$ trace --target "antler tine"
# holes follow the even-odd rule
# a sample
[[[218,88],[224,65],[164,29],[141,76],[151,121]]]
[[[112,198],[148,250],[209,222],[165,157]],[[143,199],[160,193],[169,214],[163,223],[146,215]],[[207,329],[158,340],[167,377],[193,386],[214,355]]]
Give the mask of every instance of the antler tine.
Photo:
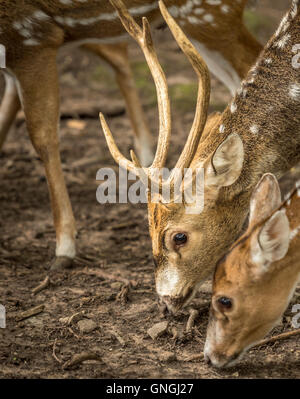
[[[165,5],[162,0],[160,0],[159,5],[161,12],[173,35],[178,44],[189,60],[198,76],[198,90],[196,111],[193,123],[187,140],[183,150],[176,164],[175,168],[182,170],[190,165],[198,146],[206,122],[210,96],[210,77],[208,69],[205,62],[199,54],[173,18],[169,13]]]
[[[100,122],[105,136],[107,144],[109,148],[110,152],[116,163],[120,165],[126,169],[133,172],[133,173],[138,174],[136,168],[140,167],[133,162],[128,160],[127,160],[119,150],[116,144],[110,129],[109,128],[103,114],[101,113],[99,114],[100,120]]]
[[[170,101],[169,103],[168,89],[165,75],[160,65],[154,48],[149,24],[146,18],[143,18],[143,29],[141,29],[128,12],[124,4],[121,0],[110,0],[111,3],[117,11],[123,25],[127,31],[137,42],[140,46],[143,52],[152,75],[156,88],[158,100],[159,122],[159,135],[156,153],[152,164],[149,168],[145,169],[151,177],[151,169],[156,168],[161,168],[164,166],[166,159],[169,145],[171,130]]]

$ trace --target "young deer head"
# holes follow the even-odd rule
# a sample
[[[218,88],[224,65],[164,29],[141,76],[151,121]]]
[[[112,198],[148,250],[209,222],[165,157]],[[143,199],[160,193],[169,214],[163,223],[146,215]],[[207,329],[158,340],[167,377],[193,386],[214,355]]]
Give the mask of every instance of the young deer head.
[[[250,205],[250,219],[249,226],[246,232],[233,246],[229,253],[218,264],[215,272],[213,284],[213,295],[205,348],[205,356],[207,361],[218,367],[222,367],[234,365],[250,347],[265,336],[280,320],[293,294],[300,276],[300,237],[299,233],[300,219],[299,215],[300,205],[299,190],[295,189],[282,204],[279,186],[274,175],[266,174],[258,184],[253,194]]]
[[[170,185],[174,188],[176,184],[176,171],[182,171],[188,167],[195,172],[199,167],[204,171],[205,193],[204,208],[200,214],[191,214],[186,203],[155,201],[149,194],[148,208],[150,232],[156,269],[156,288],[159,295],[172,312],[178,310],[192,298],[198,286],[211,274],[216,263],[240,234],[248,214],[251,191],[264,172],[270,171],[280,175],[300,159],[300,155],[297,147],[300,143],[299,136],[295,135],[295,130],[299,128],[299,114],[293,112],[299,108],[299,99],[292,87],[298,87],[298,72],[292,69],[291,60],[293,39],[300,39],[300,34],[296,24],[299,19],[298,1],[294,1],[292,9],[276,34],[270,42],[231,103],[221,116],[217,116],[209,123],[201,141],[200,137],[206,122],[209,99],[210,83],[205,63],[160,1],[160,9],[177,42],[190,61],[199,79],[198,99],[194,122],[184,148],[170,177],[166,181],[156,180],[154,170],[164,166],[167,153],[171,129],[170,122],[170,108],[165,77],[155,54],[146,19],[142,30],[129,15],[120,0],[110,0],[116,8],[125,27],[141,46],[153,76],[157,88],[160,122],[160,128],[156,155],[152,166],[147,169],[137,169],[141,165],[132,151],[130,161],[125,159],[116,146],[110,131],[102,115],[101,120],[108,145],[114,159],[145,181],[149,180],[157,187],[163,190],[164,185]],[[285,46],[277,44],[283,34],[285,38]],[[276,112],[271,119],[270,114],[272,109]]]

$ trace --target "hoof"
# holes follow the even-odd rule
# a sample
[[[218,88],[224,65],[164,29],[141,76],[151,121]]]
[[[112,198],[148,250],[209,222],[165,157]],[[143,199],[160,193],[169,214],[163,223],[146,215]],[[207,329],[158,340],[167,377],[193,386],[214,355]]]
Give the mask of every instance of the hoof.
[[[73,259],[72,259],[68,257],[62,257],[64,256],[55,258],[51,264],[50,269],[50,271],[54,271],[67,269],[72,267],[73,263]]]

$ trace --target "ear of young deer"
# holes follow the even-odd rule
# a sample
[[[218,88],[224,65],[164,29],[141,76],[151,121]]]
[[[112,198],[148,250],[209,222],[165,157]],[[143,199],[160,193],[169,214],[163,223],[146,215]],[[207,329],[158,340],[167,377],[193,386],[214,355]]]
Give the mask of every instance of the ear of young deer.
[[[176,311],[189,302],[201,283],[212,274],[215,265],[241,233],[247,219],[251,192],[264,173],[271,172],[279,177],[300,160],[300,137],[299,133],[300,119],[300,93],[299,70],[293,66],[292,59],[294,54],[292,50],[296,44],[300,42],[299,18],[299,0],[293,0],[291,8],[242,84],[235,97],[220,117],[216,115],[210,131],[200,143],[195,153],[195,147],[200,138],[207,112],[207,92],[209,83],[204,62],[160,1],[160,7],[164,17],[180,47],[192,63],[199,76],[199,92],[195,120],[185,147],[176,164],[177,168],[190,167],[193,171],[200,167],[204,169],[205,201],[202,213],[195,215],[188,214],[184,203],[171,202],[167,204],[150,200],[148,206],[150,232],[155,266],[156,288],[159,295],[171,311]],[[127,161],[118,150],[107,126],[102,119],[102,123],[110,150],[116,162],[122,161],[131,170],[135,170],[137,164],[135,156],[132,161]],[[165,159],[168,146],[170,127],[168,123],[168,129],[160,129],[158,150],[162,142],[165,153],[160,156],[161,161]],[[164,94],[159,93],[160,113],[163,107],[168,110],[167,101],[167,87],[159,86]],[[112,1],[121,15],[122,22],[129,18],[120,1]],[[144,172],[153,183],[151,168]],[[166,121],[170,119],[168,112],[164,116]],[[164,182],[153,182],[161,187]],[[172,176],[166,183],[172,183]],[[138,39],[144,51],[143,43]],[[156,63],[156,70],[160,70]]]
[[[247,231],[235,244],[223,260],[219,262],[216,269],[213,282],[213,294],[204,353],[207,362],[217,367],[226,367],[234,365],[248,349],[265,336],[280,320],[292,297],[300,277],[300,199],[299,192],[300,180],[282,205],[280,191],[275,175],[267,174],[262,178],[252,196],[250,204],[250,223]]]
[[[68,1],[64,0],[13,2],[9,0],[2,0],[0,10],[0,44],[4,46],[6,51],[6,69],[2,70],[6,78],[6,88],[0,111],[0,150],[22,102],[30,138],[45,166],[51,199],[57,240],[56,259],[53,264],[53,268],[71,264],[76,252],[74,239],[76,232],[74,218],[61,167],[57,129],[59,117],[59,91],[57,79],[56,58],[58,49],[66,44],[76,44],[93,52],[108,62],[115,71],[117,80],[124,97],[135,135],[136,148],[143,165],[148,165],[153,158],[151,147],[151,138],[135,87],[124,42],[128,39],[116,12],[109,1]],[[217,2],[200,2],[196,0],[167,0],[166,5],[209,62],[212,70],[228,87],[232,92],[236,90],[240,79],[245,75],[251,63],[259,53],[261,46],[246,29],[243,23],[242,16],[246,1],[223,0],[221,5]],[[132,14],[140,21],[141,17],[146,15],[153,24],[160,23],[161,17],[157,1],[147,0],[126,0],[126,5]]]

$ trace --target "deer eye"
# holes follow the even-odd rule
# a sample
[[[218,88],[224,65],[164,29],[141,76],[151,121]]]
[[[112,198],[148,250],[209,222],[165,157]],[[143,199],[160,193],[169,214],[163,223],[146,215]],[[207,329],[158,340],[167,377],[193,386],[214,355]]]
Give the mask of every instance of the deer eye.
[[[173,239],[174,243],[178,246],[184,245],[187,241],[187,235],[184,233],[178,233],[174,235]]]
[[[228,310],[232,308],[232,300],[230,298],[224,297],[220,297],[222,298],[219,298],[217,302],[218,302],[218,304],[222,311],[223,310]]]

